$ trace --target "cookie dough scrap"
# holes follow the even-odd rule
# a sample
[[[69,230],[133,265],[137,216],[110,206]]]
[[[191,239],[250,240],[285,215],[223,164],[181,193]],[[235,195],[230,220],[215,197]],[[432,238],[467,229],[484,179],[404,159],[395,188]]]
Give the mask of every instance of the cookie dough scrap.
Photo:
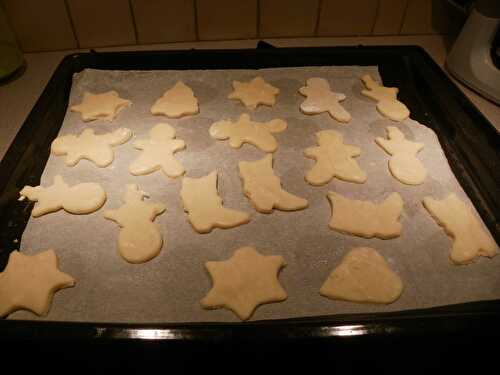
[[[279,270],[286,265],[283,257],[274,255],[268,256],[261,255],[254,247],[243,247],[236,250],[231,258],[225,261],[211,261],[204,263],[214,284],[209,292],[201,301],[202,308],[211,309],[225,308],[231,310],[242,320],[249,319],[257,307],[263,304],[284,301],[288,295],[281,285],[278,279]]]
[[[185,171],[183,165],[172,155],[176,152],[185,148],[186,146],[184,141],[179,139],[175,139],[175,129],[168,124],[161,123],[154,126],[150,132],[150,138],[146,140],[139,140],[134,143],[135,148],[142,151],[141,155],[129,166],[129,172],[133,175],[145,175],[161,169],[166,176],[170,177],[177,177],[183,175]]]
[[[82,120],[86,122],[100,119],[110,121],[112,121],[122,109],[133,104],[130,100],[120,98],[118,93],[114,90],[99,94],[93,94],[89,92],[85,92],[81,103],[70,107],[70,111],[81,113]]]
[[[199,113],[198,101],[191,88],[186,85],[181,81],[178,81],[173,87],[165,92],[162,97],[157,100],[156,101],[151,108],[151,113],[154,115],[164,115],[170,118],[178,118],[187,115],[193,115]]]
[[[111,164],[114,159],[114,152],[111,146],[118,146],[128,141],[132,136],[132,130],[125,128],[119,128],[113,132],[99,135],[95,134],[93,129],[86,129],[79,135],[67,135],[58,137],[51,143],[51,151],[54,155],[61,156],[66,155],[65,165],[69,166],[75,166],[81,159],[86,159],[92,162],[99,167],[105,167]]]
[[[403,290],[403,284],[399,276],[392,270],[387,262],[376,250],[367,247],[353,248],[342,260],[340,264],[333,270],[323,285],[320,290],[320,294],[331,299],[358,302],[390,304],[397,300],[400,296]]]
[[[229,138],[229,145],[234,148],[240,148],[245,143],[250,143],[265,152],[271,153],[276,151],[278,144],[272,133],[276,133],[283,132],[287,127],[286,121],[279,119],[275,119],[265,123],[251,121],[248,114],[242,114],[237,122],[233,122],[225,120],[213,123],[208,131],[213,138],[220,140],[225,140]]]
[[[223,200],[218,194],[217,187],[217,171],[214,171],[204,177],[194,178],[184,177],[182,181],[181,196],[183,203],[184,209],[188,214],[189,221],[195,230],[200,233],[208,233],[214,228],[219,228],[226,229],[238,226],[250,222],[250,215],[244,212],[226,208],[222,206]]]
[[[337,231],[366,238],[377,237],[383,239],[388,239],[400,236],[402,227],[399,218],[402,212],[403,205],[403,201],[399,193],[391,193],[383,202],[376,204],[370,201],[354,200],[349,199],[335,192],[328,192],[327,196],[330,201],[332,208],[332,216],[329,225],[330,228]]]
[[[388,139],[380,137],[376,137],[375,142],[390,155],[392,155],[388,163],[390,172],[396,179],[405,184],[410,185],[418,185],[423,183],[426,177],[427,172],[423,164],[416,156],[418,152],[424,148],[424,144],[414,142],[407,140],[402,132],[397,127],[387,126]]]
[[[308,206],[308,201],[292,194],[282,189],[280,179],[274,174],[273,167],[273,159],[272,154],[268,154],[263,158],[254,162],[246,161],[239,162],[239,167],[240,175],[243,180],[243,187],[245,195],[251,200],[256,210],[262,213],[271,213],[274,208],[285,211],[293,211],[303,209]]]
[[[317,161],[313,168],[307,172],[305,178],[308,183],[315,186],[323,185],[327,183],[335,177],[345,181],[357,183],[364,183],[367,179],[366,173],[360,168],[358,164],[353,158],[361,154],[361,149],[355,146],[349,145],[343,143],[343,137],[339,132],[332,130],[325,130],[316,133],[317,142],[319,146],[307,148],[304,152],[304,155]]]
[[[268,106],[272,106],[275,104],[276,98],[280,91],[279,89],[266,82],[262,77],[258,76],[248,82],[233,81],[232,83],[234,91],[228,95],[228,99],[239,99],[248,109],[255,109],[260,103]]]
[[[453,238],[453,243],[450,254],[450,258],[453,263],[459,265],[467,264],[473,262],[478,255],[491,258],[498,254],[498,248],[492,237],[488,234],[470,208],[453,193],[452,193],[442,200],[437,200],[427,196],[423,200],[423,204],[429,213],[438,224],[443,227],[444,231]]]
[[[37,217],[63,209],[68,213],[77,214],[88,214],[100,209],[106,200],[106,194],[103,188],[98,183],[83,183],[72,186],[67,185],[59,174],[54,177],[54,184],[45,188],[41,186],[31,187],[33,186],[25,186],[20,192],[20,198],[24,200],[24,197],[36,202],[32,211],[32,216]]]
[[[32,256],[28,256],[16,251],[11,252],[9,258],[8,263],[4,271],[0,273],[0,317],[4,317],[15,311],[23,309],[31,311],[37,315],[44,316],[49,312],[53,297],[56,292],[61,289],[75,286],[75,280],[69,275],[62,272],[58,269],[58,260],[54,251],[50,249],[38,253]]]
[[[374,80],[370,75],[367,74],[360,77],[367,90],[362,90],[361,93],[377,102],[376,108],[382,115],[394,121],[402,121],[409,117],[410,113],[407,107],[401,102],[397,100],[397,95],[400,89],[393,87],[384,87]]]
[[[352,118],[349,112],[348,113],[340,103],[347,98],[344,94],[331,91],[328,81],[322,78],[309,78],[306,82],[306,86],[299,89],[299,92],[308,98],[300,105],[301,111],[306,114],[319,114],[327,111],[333,119],[343,123],[348,123]]]

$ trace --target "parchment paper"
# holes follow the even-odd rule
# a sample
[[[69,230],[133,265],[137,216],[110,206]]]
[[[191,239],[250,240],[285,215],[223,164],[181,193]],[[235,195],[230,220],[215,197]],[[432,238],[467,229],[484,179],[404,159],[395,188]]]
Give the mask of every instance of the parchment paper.
[[[423,208],[421,201],[427,194],[442,200],[450,191],[471,204],[452,173],[434,132],[412,120],[396,123],[383,118],[376,110],[374,101],[361,95],[360,75],[368,73],[379,80],[377,67],[313,67],[247,70],[165,71],[117,71],[85,70],[74,76],[69,105],[81,102],[84,91],[102,92],[114,89],[123,97],[131,100],[133,105],[123,110],[113,122],[99,121],[84,123],[78,113],[67,112],[60,135],[78,133],[90,126],[100,133],[123,127],[131,128],[136,136],[128,143],[115,148],[115,160],[111,166],[102,169],[85,160],[73,168],[64,166],[64,157],[51,156],[42,177],[42,185],[51,185],[55,174],[61,174],[69,184],[94,181],[101,183],[109,196],[104,208],[90,215],[72,215],[62,211],[30,220],[21,240],[21,250],[29,255],[48,248],[55,248],[60,260],[60,268],[77,279],[76,287],[57,292],[46,320],[120,322],[168,322],[239,321],[233,313],[225,309],[206,311],[198,303],[211,287],[211,280],[204,266],[205,261],[228,259],[239,246],[253,245],[263,254],[280,254],[288,263],[280,274],[280,280],[289,295],[285,302],[261,306],[253,316],[253,320],[348,313],[393,311],[500,298],[500,255],[492,260],[483,258],[468,266],[454,266],[449,261],[450,239]],[[219,170],[219,192],[226,206],[252,213],[250,224],[227,230],[215,229],[209,234],[197,234],[188,222],[180,198],[181,179],[169,179],[160,172],[136,178],[128,173],[128,166],[141,152],[132,147],[133,140],[147,137],[151,127],[160,122],[168,122],[177,129],[177,137],[187,142],[187,149],[175,154],[187,170],[187,176],[200,177],[215,169]],[[280,146],[274,154],[274,168],[285,189],[309,200],[310,208],[296,212],[257,213],[243,193],[237,167],[237,161],[261,159],[265,154],[249,144],[234,150],[226,142],[212,139],[207,132],[211,123],[223,119],[235,119],[245,111],[258,122],[283,117],[288,123],[288,130],[275,135]],[[319,288],[347,251],[355,246],[371,246],[380,252],[403,279],[404,291],[400,299],[391,305],[360,304],[330,300],[319,295]],[[117,224],[102,217],[104,209],[119,207],[127,183],[135,183],[150,195],[150,200],[165,203],[168,211],[155,219],[164,237],[164,246],[160,256],[141,266],[129,264],[118,255],[116,245],[119,229]],[[331,189],[351,198],[380,201],[393,191],[399,192],[405,202],[402,217],[403,231],[399,238],[389,240],[365,239],[334,232],[327,226],[332,212],[325,194]],[[369,177],[365,184],[348,183],[335,179],[324,187],[312,187],[305,182],[304,174],[315,162],[302,156],[304,148],[316,145],[315,132],[333,128],[343,134],[346,143],[361,146],[362,154],[356,159]],[[386,136],[386,126],[399,127],[408,139],[426,144],[419,157],[429,172],[425,183],[419,186],[406,186],[394,179],[388,170],[389,156],[373,141],[376,136]],[[307,79],[314,76],[327,78],[334,91],[345,93],[348,98],[342,103],[354,119],[347,125],[339,124],[327,114],[308,116],[300,112],[299,105],[304,99],[297,91]],[[182,80],[194,90],[200,105],[200,114],[176,120],[150,114],[150,106],[178,80]],[[227,99],[233,80],[247,81],[258,74],[281,90],[275,106],[247,110],[240,102]],[[38,319],[33,313],[21,311],[10,315],[11,319]]]

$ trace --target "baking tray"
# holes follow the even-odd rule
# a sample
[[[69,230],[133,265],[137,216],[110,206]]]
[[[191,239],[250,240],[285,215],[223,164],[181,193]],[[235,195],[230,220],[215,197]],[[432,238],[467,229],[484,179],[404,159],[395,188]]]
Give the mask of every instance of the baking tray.
[[[4,268],[10,251],[17,248],[16,240],[20,238],[28,220],[31,206],[17,201],[19,190],[25,185],[38,185],[50,151],[50,143],[57,136],[65,115],[73,74],[86,68],[120,70],[187,69],[253,69],[279,67],[341,65],[377,65],[385,85],[400,87],[400,98],[411,110],[412,118],[432,128],[437,134],[452,170],[496,240],[500,242],[500,230],[498,223],[500,196],[498,189],[500,178],[499,158],[500,136],[494,128],[472,105],[425,52],[421,48],[413,46],[377,47],[296,48],[274,49],[261,42],[256,50],[235,50],[87,53],[69,55],[62,61],[16,137],[0,165],[0,270]],[[500,330],[500,301],[485,301],[428,309],[389,313],[339,315],[332,316],[243,323],[179,324],[115,324],[18,321],[0,321],[0,338],[96,338],[195,339],[222,340],[232,338],[309,338],[432,332],[459,332],[473,329],[488,322],[490,327]]]

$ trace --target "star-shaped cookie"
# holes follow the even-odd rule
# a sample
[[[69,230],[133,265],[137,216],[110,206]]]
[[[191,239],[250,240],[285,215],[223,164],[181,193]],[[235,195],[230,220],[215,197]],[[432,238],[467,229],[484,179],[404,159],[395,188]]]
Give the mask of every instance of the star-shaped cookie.
[[[208,261],[205,265],[213,281],[213,287],[201,301],[203,307],[209,309],[226,308],[231,310],[242,320],[248,320],[258,305],[282,301],[287,298],[287,294],[280,284],[278,278],[278,274],[281,268],[285,266],[285,262],[282,256],[263,256],[252,247],[243,247],[236,250],[232,257],[225,261]]]
[[[94,94],[87,92],[84,93],[83,100],[80,104],[71,106],[70,110],[74,112],[81,112],[82,120],[86,122],[101,119],[111,121],[115,118],[119,111],[132,104],[130,100],[122,99],[116,91],[112,90],[101,94]]]
[[[17,310],[24,309],[30,310],[38,315],[46,315],[49,311],[54,293],[60,289],[74,286],[75,280],[69,275],[58,270],[58,260],[54,251],[50,249],[31,256],[25,255],[17,251],[13,251],[10,255],[8,263],[4,271],[0,273],[0,317],[3,317]]]
[[[275,96],[279,94],[280,90],[268,83],[261,77],[256,77],[248,82],[233,81],[232,85],[234,90],[228,97],[230,99],[240,99],[247,108],[254,109],[260,104],[271,106],[275,104],[276,99]]]

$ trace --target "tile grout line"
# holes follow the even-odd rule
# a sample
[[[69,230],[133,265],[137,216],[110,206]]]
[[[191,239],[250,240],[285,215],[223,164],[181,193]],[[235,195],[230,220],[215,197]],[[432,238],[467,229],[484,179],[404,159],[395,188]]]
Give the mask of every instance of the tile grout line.
[[[129,8],[131,14],[131,18],[133,26],[134,31],[135,43],[137,45],[139,44],[138,33],[136,21],[134,12],[132,4],[132,0],[128,0]]]
[[[80,42],[77,36],[76,29],[72,15],[68,4],[68,0],[64,0],[63,2],[65,7],[66,13],[67,13],[70,24],[71,29],[76,42],[76,47],[77,49],[81,49]]]
[[[320,19],[323,2],[323,0],[319,0],[318,3],[317,9],[316,20],[313,36],[318,37]]]
[[[406,0],[405,8],[403,13],[403,17],[402,17],[400,25],[399,32],[397,35],[402,35],[401,33],[404,25],[405,19],[406,21],[407,12],[409,5],[410,0]]]
[[[198,11],[197,0],[193,0],[193,9],[194,13],[193,18],[194,16],[195,39],[196,41],[200,41],[199,31],[198,20]]]
[[[383,0],[378,0],[374,20],[371,31],[372,32],[368,35],[375,35],[374,33],[375,29],[379,16],[379,14],[381,6],[381,1]]]

